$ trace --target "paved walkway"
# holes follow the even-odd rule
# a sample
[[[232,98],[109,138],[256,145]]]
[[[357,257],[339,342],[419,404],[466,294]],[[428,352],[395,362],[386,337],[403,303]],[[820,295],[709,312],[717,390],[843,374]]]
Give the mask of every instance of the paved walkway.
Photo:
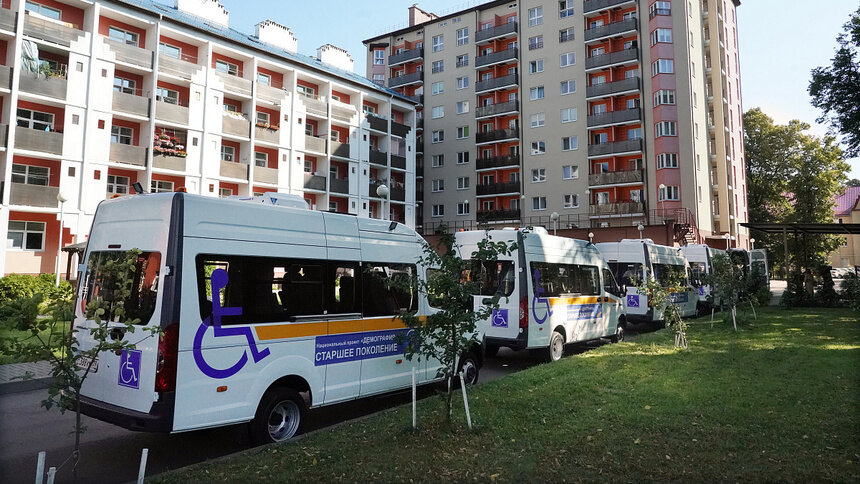
[[[41,362],[19,363],[0,365],[0,394],[11,393],[16,393],[22,391],[26,391],[47,386],[50,380],[51,372],[51,365],[46,360]],[[25,377],[29,372],[29,377],[25,379]]]

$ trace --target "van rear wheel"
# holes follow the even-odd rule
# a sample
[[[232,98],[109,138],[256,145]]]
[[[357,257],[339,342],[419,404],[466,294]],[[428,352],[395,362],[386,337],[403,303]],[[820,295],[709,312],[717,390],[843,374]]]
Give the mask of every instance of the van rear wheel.
[[[478,380],[480,366],[477,357],[471,352],[467,352],[461,359],[459,371],[463,373],[465,386],[469,387],[477,384]]]
[[[266,392],[260,403],[256,414],[250,425],[251,436],[255,443],[262,444],[281,442],[288,440],[296,435],[301,431],[307,412],[305,401],[298,392],[286,387],[275,387]]]
[[[625,325],[623,322],[619,322],[617,326],[615,334],[611,338],[612,343],[616,343],[623,342],[625,338]]]
[[[561,359],[564,353],[564,339],[561,333],[555,330],[552,334],[550,342],[548,349],[548,359],[551,363],[557,361]]]

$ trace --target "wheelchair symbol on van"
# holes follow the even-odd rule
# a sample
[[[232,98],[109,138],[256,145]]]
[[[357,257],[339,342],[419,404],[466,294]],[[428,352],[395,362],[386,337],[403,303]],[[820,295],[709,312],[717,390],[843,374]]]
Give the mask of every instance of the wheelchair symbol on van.
[[[121,353],[118,381],[118,385],[136,389],[139,389],[139,379],[141,355],[141,350],[125,349]]]
[[[258,351],[251,329],[247,327],[235,328],[222,328],[221,323],[222,316],[236,316],[242,314],[242,307],[221,307],[220,296],[220,290],[226,287],[229,279],[226,271],[222,269],[217,269],[211,274],[212,306],[212,315],[203,320],[194,337],[193,352],[195,362],[200,370],[209,377],[219,379],[228,378],[241,370],[248,361],[248,352],[244,351],[238,361],[233,365],[224,369],[218,369],[211,366],[205,361],[202,351],[202,341],[208,328],[213,327],[214,337],[242,336],[246,338],[254,363],[258,362],[270,354],[269,348]]]
[[[533,275],[534,296],[532,302],[532,314],[538,324],[541,324],[549,318],[552,314],[552,312],[548,298],[541,297],[545,290],[540,285],[540,271],[535,268]],[[538,305],[543,303],[546,307],[543,317],[538,317]]]
[[[492,313],[491,322],[492,327],[508,327],[508,309],[493,309]]]

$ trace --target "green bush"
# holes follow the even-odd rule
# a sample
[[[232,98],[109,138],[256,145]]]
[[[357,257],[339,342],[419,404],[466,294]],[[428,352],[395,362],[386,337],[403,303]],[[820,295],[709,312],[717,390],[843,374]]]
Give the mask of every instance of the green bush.
[[[856,311],[860,312],[860,277],[854,274],[849,273],[845,277],[842,282],[841,288],[839,292],[839,299],[842,304],[855,310]]]
[[[73,292],[71,285],[68,281],[62,280],[59,288],[55,288],[55,274],[46,273],[36,276],[21,274],[10,274],[4,277],[0,278],[0,306],[2,306],[23,298],[30,298],[37,294],[41,294],[46,301],[55,301],[61,299],[71,299]]]

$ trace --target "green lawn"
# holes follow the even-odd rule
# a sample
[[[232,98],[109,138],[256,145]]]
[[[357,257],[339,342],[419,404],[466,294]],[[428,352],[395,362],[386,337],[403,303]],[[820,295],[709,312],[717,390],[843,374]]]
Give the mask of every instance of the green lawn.
[[[240,456],[155,477],[160,482],[251,481],[443,482],[623,481],[860,481],[860,411],[860,329],[855,312],[820,309],[787,311],[771,308],[761,310],[758,321],[741,327],[738,333],[719,323],[712,330],[706,319],[689,324],[689,351],[675,351],[672,334],[666,330],[641,335],[624,344],[603,346],[552,364],[544,364],[481,386],[469,393],[476,431],[468,432],[460,404],[453,431],[443,423],[439,398],[429,398],[419,403],[419,432],[412,433],[410,408],[399,408],[285,444],[251,449]]]
[[[20,331],[15,329],[11,329],[7,327],[0,327],[0,339],[5,338],[10,338],[18,341],[30,343],[37,345],[39,341],[28,331]],[[0,353],[0,364],[20,363],[34,360],[21,355],[7,354]],[[69,330],[70,321],[57,326],[53,340],[58,342]],[[50,333],[50,328],[39,332],[40,337],[46,342]]]

